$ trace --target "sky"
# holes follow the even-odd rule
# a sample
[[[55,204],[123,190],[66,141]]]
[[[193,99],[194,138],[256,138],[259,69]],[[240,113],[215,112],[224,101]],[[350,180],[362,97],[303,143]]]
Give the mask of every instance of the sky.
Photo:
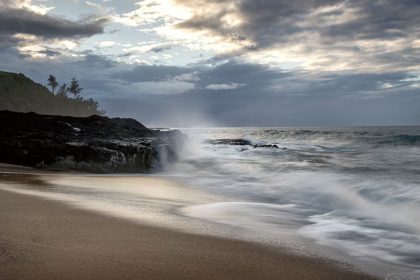
[[[0,70],[25,74],[36,82],[46,85],[49,74],[56,76],[59,83],[68,83],[75,76],[83,88],[82,97],[96,99],[109,117],[127,117],[134,118],[151,127],[261,126],[266,127],[291,126],[365,126],[388,125],[420,125],[420,2],[416,0],[356,0],[350,1],[314,0],[133,0],[0,0]]]

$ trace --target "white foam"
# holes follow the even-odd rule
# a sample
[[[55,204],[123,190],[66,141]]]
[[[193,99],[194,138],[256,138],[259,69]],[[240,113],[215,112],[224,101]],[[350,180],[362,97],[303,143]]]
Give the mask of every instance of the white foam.
[[[218,202],[216,203],[204,204],[185,207],[180,210],[180,213],[192,217],[246,229],[276,235],[295,234],[297,229],[303,226],[301,213],[305,211],[292,204],[282,205],[263,203],[237,202]]]
[[[393,230],[389,228],[368,228],[362,225],[361,221],[349,218],[338,217],[331,213],[320,215],[316,215],[309,218],[309,221],[313,223],[302,228],[297,232],[303,236],[314,239],[320,244],[336,248],[344,249],[347,253],[360,259],[375,260],[395,265],[399,268],[414,269],[420,272],[420,264],[419,260],[420,254],[420,240],[415,232],[405,232],[401,230]]]

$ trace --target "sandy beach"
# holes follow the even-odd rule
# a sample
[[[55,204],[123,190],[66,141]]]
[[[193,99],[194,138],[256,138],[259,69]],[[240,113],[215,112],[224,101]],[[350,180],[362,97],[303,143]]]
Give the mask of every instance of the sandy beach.
[[[9,166],[3,166],[0,185],[0,279],[375,279],[374,277],[347,268],[337,261],[296,255],[285,252],[278,248],[255,243],[232,239],[185,232],[141,222],[114,215],[108,215],[92,210],[85,209],[57,200],[16,192],[19,186],[18,178],[27,185],[32,181],[35,186],[46,176],[57,177],[41,171],[39,175],[17,174],[35,172],[28,169],[19,169]],[[13,184],[9,184],[10,176],[14,178]],[[158,178],[154,178],[154,183],[160,182]]]

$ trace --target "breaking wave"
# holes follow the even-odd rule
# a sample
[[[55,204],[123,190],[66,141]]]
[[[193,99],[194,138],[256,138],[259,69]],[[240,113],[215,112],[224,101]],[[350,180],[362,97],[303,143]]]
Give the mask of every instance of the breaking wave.
[[[403,269],[415,274],[420,272],[420,127],[363,127],[357,128],[242,128],[188,129],[182,130],[196,141],[196,149],[190,149],[168,175],[208,191],[228,196],[238,201],[276,205],[280,207],[246,206],[237,203],[234,208],[247,207],[242,213],[255,217],[249,221],[265,217],[264,223],[247,222],[248,226],[254,223],[257,230],[262,230],[267,223],[266,216],[277,217],[269,220],[272,224],[288,215],[302,221],[298,233],[323,245],[341,248],[356,258],[373,260],[394,268]],[[294,205],[286,214],[282,205]],[[282,210],[278,215],[272,213]],[[300,209],[295,214],[293,209]]]

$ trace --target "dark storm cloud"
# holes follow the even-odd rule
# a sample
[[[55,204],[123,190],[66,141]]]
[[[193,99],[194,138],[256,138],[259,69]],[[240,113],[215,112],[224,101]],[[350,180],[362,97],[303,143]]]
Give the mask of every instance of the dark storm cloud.
[[[368,73],[366,74],[350,74],[346,75],[334,74],[327,74],[322,76],[322,80],[318,81],[312,81],[308,83],[308,86],[316,91],[337,94],[356,94],[362,92],[374,92],[381,88],[384,84],[388,84],[393,87],[406,86],[407,83],[401,81],[411,78],[415,78],[415,76],[405,73],[394,73],[372,74]]]
[[[306,80],[305,73],[296,73],[285,75],[271,73],[271,69],[263,69],[262,72],[268,75],[260,75],[261,68],[257,73],[253,65],[242,65],[242,69],[249,66],[247,78],[247,86],[233,90],[210,91],[205,89],[190,91],[180,95],[155,96],[151,95],[131,95],[117,102],[113,99],[104,98],[103,102],[108,108],[109,113],[117,115],[124,111],[126,116],[136,117],[149,125],[184,126],[222,125],[227,126],[286,126],[355,125],[381,125],[418,124],[420,100],[417,89],[404,87],[401,81],[410,77],[400,73],[392,73],[380,75],[365,74],[351,75],[342,75],[332,74],[319,77],[314,80]],[[218,75],[214,76],[209,73],[228,66],[222,65],[201,73],[199,84],[224,83],[226,78]],[[387,89],[381,88],[386,83],[395,88]],[[186,72],[183,68],[178,72]]]
[[[116,74],[112,76],[132,83],[139,82],[156,82],[165,80],[169,77],[173,77],[188,73],[194,70],[186,67],[173,66],[156,65],[143,65],[139,65],[128,71],[123,71]]]
[[[213,84],[244,84],[246,88],[237,88],[234,92],[227,90],[221,92],[227,92],[231,95],[241,96],[241,98],[249,98],[249,102],[254,99],[256,95],[264,93],[263,97],[280,95],[289,97],[307,95],[314,99],[321,99],[328,96],[334,96],[338,98],[345,96],[352,95],[356,98],[360,97],[360,93],[369,93],[382,91],[385,84],[395,89],[399,87],[405,87],[418,82],[407,82],[407,79],[413,79],[417,76],[403,72],[394,72],[378,74],[369,73],[361,74],[350,74],[324,73],[314,74],[306,71],[281,71],[268,65],[247,63],[234,60],[230,60],[213,66],[208,66],[207,60],[187,67],[158,65],[139,65],[128,71],[120,71],[110,76],[115,79],[119,79],[130,83],[149,82],[159,82],[169,80],[193,72],[198,79],[194,81],[202,94],[213,96],[217,95],[213,91],[205,90],[206,86]]]
[[[209,62],[217,61],[217,57],[184,67],[178,66],[154,65],[139,65],[128,71],[122,71],[112,76],[132,83],[137,82],[156,82],[174,78],[186,74],[194,72],[199,80],[197,82],[200,87],[204,87],[210,84],[225,84],[236,83],[240,84],[249,83],[251,87],[255,87],[261,89],[266,87],[270,82],[279,78],[288,77],[293,74],[284,72],[272,68],[267,65],[246,63],[235,60],[229,60],[222,63],[215,64],[214,66],[208,66]]]
[[[268,88],[271,84],[279,79],[292,76],[292,73],[283,72],[277,69],[274,69],[266,65],[258,64],[245,63],[234,60],[230,60],[215,67],[211,67],[207,68],[205,74],[207,78],[206,81],[215,84],[228,84],[230,83],[247,84],[248,88],[262,90]]]
[[[370,1],[366,0],[350,1],[326,1],[304,0],[291,1],[285,0],[248,0],[236,1],[234,10],[230,5],[231,1],[225,1],[207,1],[211,3],[226,3],[226,8],[221,10],[217,13],[197,14],[189,19],[177,24],[174,28],[197,30],[210,30],[219,35],[228,36],[235,40],[243,40],[250,38],[255,43],[257,48],[269,46],[278,43],[280,38],[289,40],[288,36],[307,31],[316,31],[328,38],[345,37],[349,39],[360,38],[364,39],[395,38],[408,36],[408,32],[418,28],[420,21],[420,17],[416,16],[420,13],[419,1],[396,0]],[[357,9],[361,16],[356,18],[347,20],[342,23],[333,21],[327,24],[323,24],[328,17],[344,15],[347,9]],[[310,13],[317,9],[327,7],[332,7],[337,4],[335,10],[317,13],[317,25],[309,26],[300,26],[299,23],[304,23]],[[228,26],[222,17],[233,13],[244,21],[240,26]],[[200,1],[189,1],[189,6],[199,5]],[[177,1],[182,4],[186,1]]]
[[[229,37],[234,40],[244,40],[248,38],[255,42],[257,47],[262,47],[273,43],[277,43],[279,38],[285,36],[305,30],[295,25],[296,22],[301,19],[308,13],[315,8],[340,2],[341,1],[314,1],[300,0],[296,1],[278,0],[257,0],[244,0],[235,2],[235,9],[233,10],[229,4],[231,1],[225,1],[208,1],[211,3],[225,3],[227,9],[221,9],[218,13],[198,14],[185,21],[175,25],[175,28],[195,30],[210,30],[220,35]],[[225,16],[230,14],[228,13],[233,13],[244,21],[240,26],[231,26],[227,25],[223,18]],[[194,6],[195,2],[198,6],[200,1],[191,1],[190,5]],[[181,3],[186,1],[177,1]]]
[[[84,58],[81,60],[74,63],[79,66],[84,68],[97,69],[102,69],[114,67],[118,66],[118,63],[107,57],[99,55],[94,54],[89,52],[90,53],[85,54]]]
[[[84,89],[82,96],[86,98],[92,97],[100,102],[101,108],[107,111],[110,116],[131,117],[139,120],[149,126],[170,126],[174,127],[193,126],[254,126],[367,125],[418,124],[420,100],[418,88],[410,86],[419,82],[404,80],[416,77],[402,72],[375,74],[360,74],[316,73],[297,71],[282,72],[277,69],[266,65],[246,63],[235,60],[223,61],[216,59],[213,65],[208,61],[188,66],[143,65],[134,66],[113,61],[105,56],[86,54],[85,58],[74,61],[59,61],[21,60],[10,56],[0,57],[1,65],[8,65],[3,70],[17,72],[27,69],[24,73],[38,82],[46,84],[46,73],[52,72],[60,82],[66,81],[75,76]],[[247,84],[234,90],[206,90],[205,87],[212,84],[233,84]],[[186,82],[196,84],[196,88],[173,95],[179,80]],[[156,94],[154,89],[161,84],[166,85],[174,81],[174,86],[166,95]],[[184,76],[192,74],[198,79],[189,79]],[[98,67],[101,63],[105,63],[104,67]]]
[[[57,51],[49,50],[42,50],[44,51],[39,51],[36,53],[43,54],[44,54],[49,57],[52,57],[61,55],[61,53]]]
[[[420,111],[415,107],[420,106],[420,98],[418,89],[410,87],[410,83],[402,81],[414,77],[403,73],[371,74],[323,74],[314,78],[310,73],[293,72],[286,75],[268,75],[265,80],[263,75],[257,79],[253,78],[254,74],[249,76],[247,87],[228,92],[205,92],[206,104],[212,104],[206,107],[208,116],[213,118],[217,123],[232,126],[297,126],[362,125],[387,125],[416,124],[420,115]]]
[[[104,18],[88,21],[78,21],[76,22],[61,18],[48,15],[42,15],[26,9],[0,9],[0,34],[5,35],[12,35],[20,33],[38,36],[47,39],[64,38],[75,39],[92,36],[96,34],[100,34],[104,33],[104,25],[108,20]]]
[[[104,26],[109,20],[105,18],[98,18],[91,15],[82,20],[77,21],[73,21],[63,18],[53,16],[46,14],[40,14],[26,8],[15,8],[19,1],[6,1],[2,0],[0,11],[0,51],[20,45],[32,44],[34,42],[27,39],[14,37],[14,35],[19,34],[34,35],[39,40],[47,41],[57,39],[77,40],[77,39],[90,37],[94,35],[104,33]],[[48,57],[54,54],[47,50],[45,53]]]
[[[420,38],[420,6],[419,1],[409,0],[384,0],[380,1],[358,0],[353,1],[271,0],[206,1],[206,7],[198,0],[178,0],[177,3],[191,8],[194,14],[189,18],[176,24],[172,28],[182,32],[187,40],[200,39],[201,34],[206,34],[206,38],[215,38],[211,43],[221,48],[225,56],[237,58],[246,57],[271,57],[271,62],[280,63],[287,61],[302,63],[304,68],[327,70],[338,69],[357,71],[367,71],[386,72],[395,69],[418,68],[417,62],[406,58],[409,53],[413,58],[420,57],[420,49],[413,43]]]
[[[193,33],[204,34],[209,42],[223,46],[220,52],[215,47],[216,56],[187,66],[132,64],[115,61],[116,57],[134,63],[129,57],[139,53],[128,49],[125,54],[101,55],[99,50],[80,53],[73,50],[48,48],[40,51],[37,47],[31,52],[20,54],[14,46],[25,46],[31,39],[13,36],[22,33],[37,36],[37,43],[47,43],[55,39],[75,40],[103,33],[106,20],[92,17],[76,21],[35,13],[27,9],[0,9],[0,63],[5,71],[21,72],[38,82],[46,84],[46,73],[53,73],[60,82],[76,77],[84,89],[82,97],[97,99],[110,116],[133,117],[150,126],[200,126],[211,125],[240,126],[381,125],[420,124],[420,101],[418,77],[414,74],[420,63],[419,48],[414,46],[420,37],[419,1],[391,0],[374,1],[362,0],[350,1],[284,0],[208,0],[204,6],[202,0],[176,0],[181,6],[200,7],[192,17],[172,27],[184,31],[189,43],[202,42]],[[158,53],[170,50],[171,46],[180,46],[183,40],[181,31],[177,42],[162,42],[147,51]],[[304,65],[294,69],[282,70],[283,59],[294,58]],[[279,54],[280,59],[261,62],[253,54],[272,56]],[[54,56],[54,59],[28,59],[32,53]],[[229,49],[231,42],[243,47]],[[362,44],[354,44],[355,40],[363,40]],[[7,1],[11,5],[17,1]],[[338,64],[343,66],[331,69]]]
[[[21,39],[12,37],[8,35],[0,35],[0,51],[3,51],[10,48],[16,46],[19,42],[23,41]]]
[[[176,95],[157,96],[152,93],[127,95],[116,103],[114,98],[104,97],[103,101],[109,113],[117,115],[124,111],[126,116],[139,118],[149,125],[183,126],[212,125],[243,126],[278,126],[287,125],[291,126],[336,125],[356,125],[415,124],[420,114],[416,108],[420,105],[418,89],[409,86],[417,83],[404,81],[416,76],[400,72],[377,74],[354,74],[320,73],[315,75],[309,72],[296,71],[282,72],[268,66],[231,60],[212,66],[205,62],[188,67],[172,67],[160,65],[140,65],[129,71],[123,71],[110,77],[131,83],[164,81],[187,73],[198,72],[197,89]],[[247,84],[232,90],[213,91],[204,89],[209,84],[231,84],[233,83]]]
[[[334,24],[323,29],[321,34],[330,37],[346,37],[350,39],[393,39],[408,36],[410,32],[417,31],[420,24],[420,19],[418,15],[420,12],[420,5],[418,1],[408,0],[401,1],[397,0],[388,0],[384,1],[350,1],[345,8],[358,8],[364,16],[355,20],[340,24]]]

